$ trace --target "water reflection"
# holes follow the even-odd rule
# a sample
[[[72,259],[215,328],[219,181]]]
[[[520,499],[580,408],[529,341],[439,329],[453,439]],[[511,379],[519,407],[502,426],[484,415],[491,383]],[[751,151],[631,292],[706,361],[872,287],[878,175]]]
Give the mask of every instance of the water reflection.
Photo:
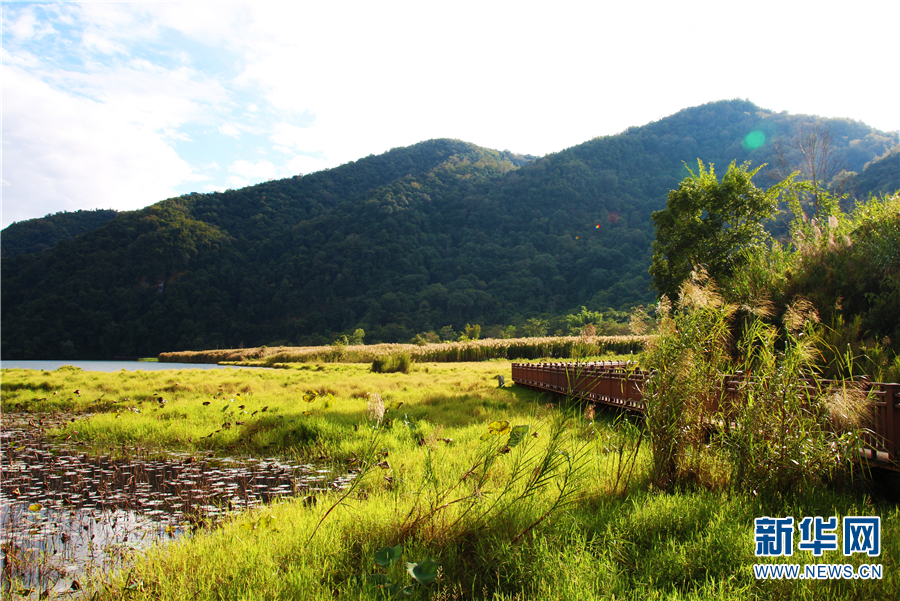
[[[175,454],[164,459],[130,456],[118,459],[80,454],[71,446],[46,443],[42,431],[56,426],[70,416],[47,417],[27,416],[18,419],[4,414],[0,458],[0,529],[4,564],[2,575],[4,592],[18,587],[33,588],[37,594],[52,586],[58,593],[79,589],[79,579],[85,574],[122,564],[131,549],[185,535],[196,528],[214,524],[222,515],[268,503],[279,497],[313,494],[345,486],[354,475],[335,475],[331,470],[313,465],[266,460],[215,459]]]
[[[192,369],[266,369],[257,367],[231,366],[226,366],[215,364],[185,363],[166,363],[122,360],[114,361],[46,360],[5,360],[0,363],[0,369],[12,369],[16,368],[23,369],[54,371],[63,366],[74,366],[86,371],[113,372],[124,370],[129,371],[146,371]]]

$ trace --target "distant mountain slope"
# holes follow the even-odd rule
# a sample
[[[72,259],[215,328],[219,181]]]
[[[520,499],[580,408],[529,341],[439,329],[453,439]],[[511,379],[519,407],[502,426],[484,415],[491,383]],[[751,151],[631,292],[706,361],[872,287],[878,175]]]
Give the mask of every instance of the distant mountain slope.
[[[96,210],[80,210],[72,212],[62,212],[40,218],[32,219],[11,224],[0,233],[0,256],[9,257],[21,254],[40,252],[54,246],[61,240],[71,240],[77,236],[94,230],[117,216],[117,211],[98,209]]]
[[[652,300],[647,272],[653,231],[649,215],[665,205],[666,195],[700,158],[724,170],[730,160],[773,161],[773,139],[789,139],[814,118],[769,113],[746,101],[723,101],[685,110],[660,121],[594,140],[539,159],[490,150],[455,140],[433,140],[362,159],[331,170],[220,193],[187,195],[119,216],[93,232],[42,253],[4,259],[2,274],[3,358],[135,356],[171,350],[330,342],[338,333],[364,328],[367,342],[407,340],[417,332],[468,323],[509,324],[542,314],[562,314],[582,306],[623,308]],[[849,166],[862,167],[892,146],[893,138],[854,121],[832,120],[827,122]]]
[[[856,198],[865,199],[870,195],[885,195],[900,189],[900,144],[893,147],[890,151],[866,164],[862,172],[857,175],[853,182],[853,191]]]

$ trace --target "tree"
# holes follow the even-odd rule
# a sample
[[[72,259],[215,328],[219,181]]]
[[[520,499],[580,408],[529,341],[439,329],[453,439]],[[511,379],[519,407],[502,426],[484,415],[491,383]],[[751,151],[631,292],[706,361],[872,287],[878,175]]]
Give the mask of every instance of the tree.
[[[523,327],[526,337],[541,337],[547,334],[547,321],[539,318],[530,318]]]
[[[683,180],[677,189],[669,193],[666,209],[654,212],[652,218],[656,231],[650,273],[659,295],[666,295],[673,299],[677,298],[681,284],[699,264],[704,266],[711,277],[724,283],[743,260],[743,252],[763,243],[767,236],[762,222],[775,214],[781,183],[767,191],[757,188],[751,180],[764,165],[750,171],[748,162],[738,166],[732,161],[720,184],[711,163],[708,169],[698,158],[698,174],[689,169],[691,175]]]
[[[844,170],[845,158],[835,142],[829,127],[818,122],[811,124],[802,124],[791,145],[797,150],[791,155],[797,157],[793,162],[789,157],[789,152],[779,140],[774,147],[779,164],[777,171],[781,178],[786,180],[793,174],[797,179],[794,192],[803,214],[796,214],[796,209],[792,207],[797,218],[807,218],[805,207],[809,206],[811,214],[807,217],[816,219],[820,222],[829,218],[838,208],[838,202],[856,174]]]
[[[598,311],[588,311],[585,306],[581,306],[581,313],[576,313],[565,316],[569,335],[579,335],[588,325],[593,326],[595,330],[599,328],[603,322],[603,313]]]

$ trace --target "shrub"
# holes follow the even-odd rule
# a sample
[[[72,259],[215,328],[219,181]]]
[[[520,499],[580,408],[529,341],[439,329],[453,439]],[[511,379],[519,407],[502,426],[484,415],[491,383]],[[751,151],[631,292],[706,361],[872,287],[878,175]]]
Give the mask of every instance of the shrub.
[[[406,352],[377,357],[372,361],[371,371],[378,373],[393,373],[397,372],[408,373],[413,362],[410,354]]]

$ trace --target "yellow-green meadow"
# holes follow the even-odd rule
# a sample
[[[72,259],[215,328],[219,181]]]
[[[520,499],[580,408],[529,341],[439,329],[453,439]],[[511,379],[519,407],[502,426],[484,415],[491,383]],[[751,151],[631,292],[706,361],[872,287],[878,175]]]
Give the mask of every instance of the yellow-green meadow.
[[[91,452],[151,456],[177,450],[195,456],[288,457],[328,466],[356,475],[349,487],[320,494],[306,494],[228,517],[185,538],[137,552],[132,566],[82,584],[94,599],[372,599],[409,596],[422,599],[786,599],[799,598],[882,599],[897,597],[900,520],[895,505],[879,504],[871,496],[830,488],[773,506],[724,488],[699,487],[663,493],[651,489],[649,450],[638,419],[511,385],[508,360],[462,363],[414,363],[408,373],[373,373],[366,364],[334,363],[289,364],[285,369],[88,372],[66,367],[52,372],[2,370],[2,414],[61,412],[78,417],[51,435]],[[884,564],[881,580],[755,580],[753,519],[767,515],[880,515],[883,550],[879,559],[834,556],[823,561]],[[796,563],[822,562],[808,551],[780,560]]]

